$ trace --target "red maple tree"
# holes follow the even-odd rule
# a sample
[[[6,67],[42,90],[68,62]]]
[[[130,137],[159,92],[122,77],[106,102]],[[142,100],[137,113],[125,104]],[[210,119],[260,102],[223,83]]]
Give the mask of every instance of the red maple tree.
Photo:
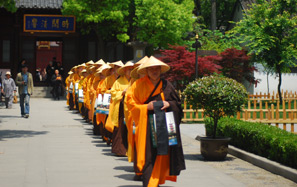
[[[258,85],[256,84],[260,81],[253,76],[253,72],[257,70],[253,64],[252,65],[250,58],[251,58],[248,54],[247,56],[247,51],[243,50],[244,49],[240,50],[233,48],[229,48],[222,52],[220,55],[222,57],[220,61],[218,61],[218,64],[223,68],[219,70],[222,71],[222,74],[227,77],[232,78],[241,83],[243,83],[246,79],[249,83]]]
[[[195,76],[195,52],[190,52],[183,46],[171,46],[170,45],[171,49],[161,51],[162,56],[158,59],[168,64],[171,68],[170,71],[165,74],[165,77],[175,85],[177,89],[183,89],[190,81],[194,80]],[[222,68],[214,61],[220,60],[220,57],[216,56],[209,56],[205,57],[198,57],[198,72],[199,76],[205,76],[209,75],[213,73],[220,73],[219,69]]]
[[[245,79],[251,83],[256,84],[259,82],[252,74],[256,69],[250,61],[250,57],[245,50],[240,50],[233,48],[231,48],[226,50],[220,54],[215,56],[210,56],[198,57],[198,71],[199,77],[206,76],[215,73],[222,74],[227,77],[232,78],[243,84],[243,82]],[[183,46],[170,46],[171,49],[161,51],[162,56],[158,59],[168,64],[171,68],[164,76],[175,85],[176,89],[183,90],[188,83],[195,79],[195,52],[190,52]]]

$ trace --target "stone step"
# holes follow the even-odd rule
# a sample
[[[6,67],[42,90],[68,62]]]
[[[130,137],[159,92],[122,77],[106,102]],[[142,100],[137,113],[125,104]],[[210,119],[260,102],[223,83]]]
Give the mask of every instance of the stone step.
[[[33,95],[30,97],[35,98],[52,98],[52,94],[50,92],[52,89],[52,87],[42,86],[34,86]],[[64,97],[66,98],[65,95]],[[63,98],[62,96],[61,98]]]
[[[52,89],[52,87],[39,87],[35,86],[34,89],[32,97],[35,98],[51,98],[52,96],[50,92]]]

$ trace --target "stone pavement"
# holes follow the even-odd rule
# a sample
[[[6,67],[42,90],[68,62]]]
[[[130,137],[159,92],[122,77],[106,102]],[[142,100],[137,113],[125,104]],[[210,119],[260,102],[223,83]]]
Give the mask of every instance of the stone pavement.
[[[0,106],[0,187],[95,187],[140,187],[143,183],[131,180],[134,175],[132,166],[125,157],[118,157],[111,154],[110,148],[97,136],[92,135],[92,126],[84,122],[79,115],[67,109],[65,101],[54,101],[50,99],[42,99],[32,98],[30,102],[31,106],[31,111],[29,119],[20,118],[20,110],[18,104],[14,104],[12,109],[5,109],[4,106]],[[204,161],[200,154],[199,146],[199,142],[194,139],[197,134],[203,135],[204,129],[202,124],[181,124],[181,130],[187,169],[181,173],[176,183],[168,182],[163,186],[171,187],[200,186],[295,186],[297,184],[282,177],[273,174],[232,156],[228,156],[225,162],[208,162]]]

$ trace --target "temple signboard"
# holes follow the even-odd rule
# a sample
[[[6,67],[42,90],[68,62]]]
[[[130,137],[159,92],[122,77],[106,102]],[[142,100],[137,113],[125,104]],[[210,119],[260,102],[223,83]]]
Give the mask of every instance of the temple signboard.
[[[74,33],[75,31],[76,24],[75,23],[75,17],[73,16],[52,15],[42,15],[28,14],[24,14],[24,32],[55,32]]]

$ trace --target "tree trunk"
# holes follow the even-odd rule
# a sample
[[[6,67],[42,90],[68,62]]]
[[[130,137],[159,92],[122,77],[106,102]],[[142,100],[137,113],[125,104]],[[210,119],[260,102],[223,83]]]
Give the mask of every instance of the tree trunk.
[[[211,30],[216,30],[217,25],[216,20],[216,0],[211,0]]]
[[[277,68],[278,73],[279,77],[279,81],[278,88],[279,97],[280,105],[282,105],[282,99],[281,88],[282,78],[282,74],[280,68]]]
[[[196,10],[196,16],[198,17],[201,13],[201,5],[200,0],[195,0]]]

